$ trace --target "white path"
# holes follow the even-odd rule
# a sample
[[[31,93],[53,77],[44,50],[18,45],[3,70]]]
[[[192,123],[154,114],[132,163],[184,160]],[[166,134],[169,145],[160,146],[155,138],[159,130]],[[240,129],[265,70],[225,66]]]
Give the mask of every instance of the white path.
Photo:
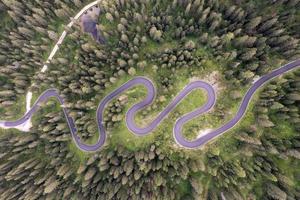
[[[47,71],[48,67],[48,65],[56,54],[59,49],[59,47],[63,42],[67,35],[67,32],[68,31],[64,30],[61,35],[59,39],[50,53],[50,54],[42,68],[40,72],[41,73],[43,73]],[[70,28],[74,25],[75,21],[79,19],[87,10],[95,6],[102,1],[100,0],[96,0],[87,5],[76,14],[74,18],[72,18],[71,22],[66,26],[69,28]],[[28,132],[32,126],[31,119],[30,117],[25,123],[19,126],[13,128],[26,132]],[[28,92],[26,95],[26,112],[30,111],[31,105],[32,93],[33,92],[29,91]],[[0,128],[9,129],[4,124],[0,122]]]
[[[43,73],[48,69],[48,65],[55,55],[59,49],[59,47],[62,43],[67,35],[67,31],[63,31],[59,39],[55,45],[46,61],[44,66],[43,67],[41,71]],[[75,16],[72,20],[72,21],[66,26],[70,28],[74,25],[75,21],[79,19],[84,13],[85,12],[89,9],[93,7],[99,3],[100,3],[101,0],[97,0],[87,5],[78,13]]]

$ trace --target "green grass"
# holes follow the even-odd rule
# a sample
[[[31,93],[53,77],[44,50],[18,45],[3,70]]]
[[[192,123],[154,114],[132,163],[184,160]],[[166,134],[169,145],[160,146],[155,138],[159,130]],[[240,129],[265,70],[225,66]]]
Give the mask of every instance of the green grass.
[[[84,163],[88,158],[89,156],[90,155],[80,150],[73,141],[74,140],[70,139],[70,143],[68,145],[69,150],[74,153],[75,157],[78,159],[79,163]]]
[[[16,129],[4,129],[0,128],[0,137],[5,135],[14,134],[22,134],[22,132]]]
[[[1,116],[1,120],[14,120],[18,119],[24,115],[26,111],[26,95],[20,95],[17,99],[14,105],[8,106],[4,108],[0,108],[0,113],[10,112],[14,113],[13,117],[11,114],[8,118],[3,118],[3,116]]]
[[[142,148],[147,146],[155,141],[155,139],[154,139],[156,135],[153,133],[143,136],[139,136],[135,135],[128,130],[126,126],[125,122],[122,122],[120,126],[119,124],[119,127],[111,131],[114,133],[108,133],[109,137],[108,141],[112,148],[113,148],[119,145],[126,146],[128,150],[135,151]]]
[[[284,139],[292,138],[293,136],[297,135],[297,132],[293,126],[289,121],[280,119],[281,118],[276,117],[276,115],[275,114],[271,114],[270,119],[271,117],[271,121],[276,125],[272,130],[269,130],[274,134],[276,134],[276,136],[281,138]]]
[[[282,120],[279,118],[273,113],[272,112],[271,117],[271,119],[275,125],[276,126],[271,129],[263,130],[268,134],[270,134],[276,136],[276,138],[279,138],[283,140],[288,140],[298,135],[298,134],[294,127],[290,123],[290,122],[286,120]],[[276,166],[280,169],[283,174],[290,178],[292,178],[292,181],[295,186],[300,187],[300,182],[294,176],[295,173],[300,174],[299,165],[299,160],[293,158],[283,159],[277,157],[273,155],[269,155],[275,163],[275,167]]]
[[[233,136],[238,134],[243,130],[248,129],[249,126],[255,124],[255,104],[257,103],[259,96],[259,90],[253,97],[250,103],[246,112],[240,122],[227,132],[225,133],[221,136],[212,141],[209,148],[215,148],[222,149],[222,151],[221,155],[224,160],[237,159],[241,156],[237,151],[236,153],[236,147],[237,143],[235,138]],[[227,118],[228,120],[232,119],[233,115],[235,115],[240,105],[241,101],[240,99],[238,103],[234,102],[235,105],[233,109],[231,109],[232,113],[232,116]],[[246,94],[247,88],[243,88],[245,89],[242,89],[242,95],[243,97],[245,92]],[[226,123],[227,122],[223,122],[222,125]],[[258,134],[260,134],[260,131],[258,131]]]
[[[283,172],[283,174],[289,177],[293,177],[293,175],[295,171],[299,171],[298,169],[299,165],[299,161],[290,158],[285,160],[277,157],[273,157],[273,160],[278,168]],[[297,180],[293,180],[294,183],[298,181]]]
[[[1,20],[0,23],[0,31],[3,32],[6,28],[9,29],[15,25],[11,17],[9,16],[7,12],[1,12],[0,15]]]
[[[177,186],[176,191],[176,195],[180,196],[180,198],[181,196],[183,200],[185,196],[187,196],[191,195],[192,189],[190,184],[188,180],[182,180]]]
[[[101,22],[102,27],[106,28],[103,30],[106,32],[110,32],[116,30],[117,30],[117,25],[120,23],[116,21],[111,22],[107,19],[105,15],[100,15],[99,18],[99,22]],[[111,35],[110,34],[109,38],[105,38],[108,42],[109,45],[113,45],[117,44],[118,40],[119,39],[115,37]]]
[[[148,38],[147,42],[139,53],[140,57],[141,56],[145,55],[145,53],[152,53],[150,54],[162,52],[167,49],[171,49],[176,47],[178,45],[176,41],[163,42],[159,43],[152,40]]]
[[[300,172],[299,166],[300,164],[299,160],[293,158],[289,158],[285,160],[277,157],[271,156],[272,159],[275,164],[275,166],[279,168],[282,174],[286,176],[291,180],[292,188],[296,188],[299,189],[300,187],[300,182],[297,176],[299,176]]]

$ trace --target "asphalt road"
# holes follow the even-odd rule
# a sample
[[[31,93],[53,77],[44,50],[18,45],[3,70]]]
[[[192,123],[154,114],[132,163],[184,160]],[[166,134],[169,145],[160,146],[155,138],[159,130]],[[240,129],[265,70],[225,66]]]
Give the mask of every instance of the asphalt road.
[[[283,66],[259,78],[250,88],[245,95],[235,116],[228,122],[222,126],[192,141],[186,140],[181,133],[183,125],[194,118],[210,110],[215,105],[216,97],[213,87],[208,83],[201,81],[197,81],[189,83],[171,102],[148,126],[142,128],[137,126],[134,121],[134,117],[137,112],[152,103],[155,98],[156,93],[154,85],[150,80],[144,77],[137,77],[130,80],[103,98],[99,105],[96,113],[96,117],[98,125],[99,136],[96,144],[91,145],[82,143],[79,136],[78,137],[74,121],[69,115],[67,110],[64,106],[64,101],[56,89],[50,89],[45,91],[36,101],[28,112],[21,118],[15,121],[0,121],[0,125],[5,127],[12,128],[22,124],[29,120],[36,111],[41,103],[46,101],[50,98],[55,97],[61,105],[71,133],[72,137],[78,148],[84,151],[95,151],[101,148],[104,144],[107,136],[105,128],[103,124],[103,116],[104,110],[107,104],[122,93],[132,87],[138,85],[142,85],[146,87],[147,91],[147,95],[145,99],[131,107],[126,114],[126,123],[129,130],[133,133],[139,136],[145,135],[153,131],[168,114],[177,106],[180,101],[192,91],[196,89],[205,89],[207,96],[207,102],[199,108],[179,118],[175,123],[173,134],[176,142],[180,145],[186,148],[195,148],[203,146],[203,145],[232,128],[241,120],[246,111],[250,101],[255,92],[260,88],[268,81],[280,75],[297,68],[300,66],[300,59]]]

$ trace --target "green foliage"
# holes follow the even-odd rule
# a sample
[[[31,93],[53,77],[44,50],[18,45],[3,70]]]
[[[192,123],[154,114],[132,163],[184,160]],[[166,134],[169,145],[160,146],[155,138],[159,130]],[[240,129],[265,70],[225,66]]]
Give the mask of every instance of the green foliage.
[[[0,105],[1,119],[10,120],[20,117],[25,111],[25,95],[29,87],[34,93],[34,99],[47,88],[58,88],[65,100],[66,105],[77,126],[81,139],[88,143],[94,143],[98,136],[95,114],[99,101],[112,90],[134,76],[147,76],[156,83],[158,95],[152,105],[137,114],[136,121],[142,126],[151,121],[191,79],[203,79],[216,84],[218,100],[213,111],[186,124],[182,133],[189,139],[195,138],[201,129],[216,128],[230,120],[237,110],[242,97],[254,79],[291,60],[299,57],[299,0],[275,1],[223,1],[209,0],[135,1],[131,0],[103,1],[99,4],[102,13],[97,20],[97,27],[106,40],[105,44],[96,43],[88,34],[83,34],[79,22],[69,29],[64,26],[88,2],[80,0],[68,1],[17,1],[1,0],[0,5]],[[139,138],[130,133],[126,127],[124,117],[128,108],[145,97],[146,91],[141,86],[131,89],[108,105],[104,114],[104,124],[109,133],[106,146],[99,151],[90,154],[80,151],[71,140],[70,134],[59,104],[52,100],[42,106],[33,119],[33,128],[26,134],[13,130],[0,130],[0,199],[223,199],[300,199],[299,164],[300,152],[299,69],[267,84],[253,99],[244,118],[235,128],[198,150],[185,150],[176,145],[172,137],[172,130],[175,120],[180,116],[202,105],[205,101],[205,94],[201,91],[196,91],[187,96],[175,110],[155,130],[153,134]],[[51,62],[46,73],[39,72],[52,47],[64,29],[68,30],[68,36]]]

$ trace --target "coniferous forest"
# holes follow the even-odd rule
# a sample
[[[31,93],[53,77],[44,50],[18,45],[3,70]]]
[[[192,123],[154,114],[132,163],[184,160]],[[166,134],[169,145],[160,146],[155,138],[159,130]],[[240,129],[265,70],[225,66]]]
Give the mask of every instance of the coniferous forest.
[[[244,95],[255,80],[273,70],[300,57],[300,0],[103,0],[84,14],[88,15],[95,8],[100,10],[100,14],[90,14],[88,29],[80,19],[74,19],[75,15],[92,1],[85,0],[0,0],[0,120],[16,120],[26,112],[25,99],[27,91],[33,91],[32,103],[48,88],[57,88],[77,128],[78,134],[85,143],[92,144],[96,142],[99,134],[95,116],[98,104],[109,92],[136,76],[145,76],[153,80],[157,89],[155,101],[136,115],[136,123],[143,127],[156,117],[191,79],[205,80],[214,85],[218,100],[213,110],[190,121],[183,127],[183,135],[190,140],[195,139],[204,130],[218,128],[234,116]],[[205,94],[202,90],[191,92],[151,134],[141,137],[136,136],[127,129],[125,122],[126,111],[146,96],[147,92],[142,86],[136,86],[109,103],[104,113],[104,122],[108,135],[105,145],[100,150],[90,153],[79,150],[73,141],[59,102],[54,98],[42,104],[31,120],[33,125],[28,132],[12,129],[0,129],[0,199],[7,200],[61,199],[98,200],[174,200],[300,200],[300,69],[298,68],[269,81],[255,94],[243,119],[234,128],[200,148],[194,150],[182,148],[175,143],[172,131],[176,119],[205,103]],[[63,31],[68,32],[66,37],[44,73],[40,71]],[[71,28],[67,26],[70,21],[75,22]]]

